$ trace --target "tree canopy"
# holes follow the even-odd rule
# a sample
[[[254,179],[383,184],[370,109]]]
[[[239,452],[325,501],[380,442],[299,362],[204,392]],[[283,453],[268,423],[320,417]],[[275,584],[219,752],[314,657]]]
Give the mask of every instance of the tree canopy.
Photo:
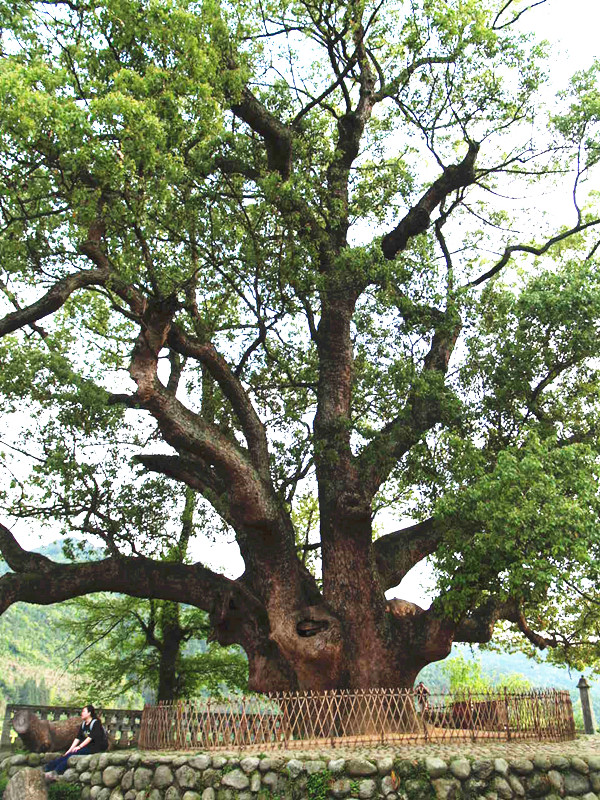
[[[600,157],[598,63],[550,98],[543,68],[548,49],[527,32],[525,22],[543,3],[483,0],[194,2],[190,0],[19,0],[0,7],[0,271],[6,313],[0,320],[1,389],[6,415],[28,429],[10,446],[35,456],[31,480],[16,473],[3,502],[13,516],[63,519],[89,536],[96,520],[109,554],[100,561],[61,565],[21,549],[8,524],[0,526],[0,550],[14,572],[0,578],[0,611],[19,600],[50,603],[101,590],[187,603],[207,611],[216,640],[246,649],[251,689],[409,686],[423,665],[446,657],[454,641],[488,642],[496,625],[508,624],[531,644],[568,653],[596,646],[583,623],[572,633],[584,594],[594,608],[598,546],[598,438],[599,210],[588,183]],[[169,532],[169,480],[194,488],[236,539],[246,568],[238,579],[229,579],[205,565],[154,560],[134,546],[130,532],[145,498],[158,510],[147,540]],[[106,500],[91,450],[109,437],[120,470],[143,470],[115,514],[102,512]],[[384,594],[427,556],[437,565],[439,594],[429,610]],[[385,507],[404,518],[404,528],[378,536],[372,520]],[[564,199],[546,210],[539,194],[553,187]]]

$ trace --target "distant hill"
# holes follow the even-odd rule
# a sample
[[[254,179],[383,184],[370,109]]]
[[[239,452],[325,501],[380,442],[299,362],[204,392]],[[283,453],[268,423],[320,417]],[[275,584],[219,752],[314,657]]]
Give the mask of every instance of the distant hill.
[[[33,552],[38,553],[59,562],[65,562],[66,560],[63,554],[61,542],[55,542],[33,550]],[[11,571],[6,562],[0,556],[0,576],[5,574]]]
[[[75,647],[58,625],[68,610],[61,604],[47,606],[15,603],[0,618],[0,706],[2,710],[6,703],[22,703],[43,704],[62,703],[69,700],[70,681],[68,671],[70,661],[75,654]],[[61,542],[54,542],[35,551],[57,561],[64,561]],[[6,563],[2,561],[0,565],[0,576],[10,571]]]
[[[15,702],[48,704],[67,701],[69,693],[68,669],[73,647],[57,624],[67,611],[59,606],[40,606],[17,603],[6,611],[0,618],[0,703]]]
[[[493,682],[503,676],[511,674],[520,674],[530,683],[533,688],[541,688],[574,689],[581,674],[543,662],[537,662],[529,658],[524,653],[508,653],[492,652],[471,647],[467,645],[454,645],[450,658],[460,654],[467,660],[480,660],[483,674]],[[421,672],[419,679],[429,683],[433,686],[441,688],[445,687],[445,678],[443,674],[443,662],[437,662],[428,666]]]

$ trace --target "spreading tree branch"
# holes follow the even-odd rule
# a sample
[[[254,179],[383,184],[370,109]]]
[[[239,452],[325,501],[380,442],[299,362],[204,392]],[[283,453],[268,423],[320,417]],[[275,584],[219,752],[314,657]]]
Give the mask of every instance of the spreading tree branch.
[[[486,643],[491,641],[496,623],[501,619],[516,622],[518,609],[516,601],[501,601],[497,598],[491,597],[480,606],[472,611],[459,623],[455,636],[455,642],[474,643]]]
[[[172,325],[167,340],[169,345],[180,354],[197,360],[206,367],[230,403],[240,423],[246,440],[251,461],[263,480],[270,481],[268,445],[265,428],[240,380],[231,369],[225,360],[217,351],[212,343],[204,343],[187,335],[176,325]]]
[[[17,541],[10,530],[0,523],[0,551],[4,559],[10,568],[15,572],[44,574],[49,572],[53,567],[53,563],[50,559],[43,555],[24,550]]]
[[[376,435],[357,457],[356,462],[366,494],[372,498],[398,461],[422,436],[444,417],[444,388],[435,380],[431,388],[428,392],[420,382],[412,391],[401,412],[380,431]],[[461,327],[460,319],[451,317],[447,320],[445,315],[440,313],[429,351],[425,357],[421,376],[424,382],[432,380],[432,373],[446,374],[450,358],[457,340]]]
[[[468,151],[463,160],[458,164],[448,166],[440,177],[434,182],[417,203],[400,222],[395,229],[383,237],[381,245],[386,259],[393,260],[399,252],[405,249],[410,239],[423,232],[429,227],[431,214],[436,207],[452,192],[472,184],[475,180],[474,164],[479,151],[479,143],[469,142]]]
[[[161,454],[143,454],[136,456],[135,460],[149,470],[160,473],[183,483],[203,495],[228,523],[233,525],[234,521],[229,512],[227,485],[219,476],[213,468],[200,458],[189,457]]]
[[[164,599],[191,604],[211,613],[222,604],[224,596],[236,603],[250,614],[264,616],[264,608],[254,595],[242,584],[215,573],[199,564],[189,565],[174,562],[156,561],[143,557],[112,556],[98,561],[69,564],[60,564],[44,556],[26,551],[20,546],[9,529],[0,522],[0,551],[13,571],[0,577],[0,614],[14,603],[19,601],[42,605],[57,603],[94,592],[117,592],[136,597]]]
[[[400,583],[409,570],[426,557],[434,553],[443,536],[443,524],[432,517],[424,521],[381,537],[374,542],[373,549],[377,568],[382,586],[382,590],[386,591]]]
[[[284,180],[288,179],[291,173],[292,161],[292,136],[290,130],[270,112],[266,108],[246,86],[242,91],[241,101],[231,104],[231,109],[233,113],[249,125],[249,127],[263,138],[265,144],[269,169],[278,172]]]
[[[261,478],[252,463],[248,452],[233,440],[224,435],[216,426],[190,410],[162,385],[157,376],[158,355],[167,342],[177,305],[173,297],[162,301],[149,304],[142,318],[142,325],[131,360],[130,373],[137,385],[136,399],[139,405],[150,412],[156,420],[164,440],[179,452],[198,459],[214,468],[220,480],[227,484],[230,496],[230,506],[245,524],[251,524],[253,520],[275,520],[277,516],[272,490]]]
[[[507,617],[503,617],[511,621],[516,622],[518,628],[523,635],[527,639],[535,646],[539,649],[543,650],[549,647],[556,647],[560,644],[556,636],[548,637],[544,636],[534,631],[530,626],[526,618],[522,608],[518,608],[514,620]]]
[[[101,268],[99,269],[84,270],[66,277],[56,282],[43,297],[30,305],[19,310],[9,313],[0,320],[0,336],[3,336],[28,325],[32,325],[56,311],[63,305],[72,293],[79,289],[95,285],[105,284],[109,275],[108,269]]]
[[[523,252],[539,256],[544,254],[554,245],[577,233],[581,232],[589,228],[600,224],[600,219],[596,219],[585,223],[576,225],[568,230],[556,235],[539,247],[524,245],[513,245],[507,246],[501,258],[492,268],[481,275],[476,279],[466,284],[466,287],[475,287],[485,282],[502,270],[508,264],[514,252]]]

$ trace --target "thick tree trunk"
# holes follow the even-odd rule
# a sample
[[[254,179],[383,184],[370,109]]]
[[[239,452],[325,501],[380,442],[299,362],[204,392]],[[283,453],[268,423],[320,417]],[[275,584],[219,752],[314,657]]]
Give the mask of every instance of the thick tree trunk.
[[[455,626],[410,603],[390,603],[386,601],[373,545],[370,515],[352,505],[352,510],[330,515],[329,531],[323,545],[323,591],[320,597],[311,596],[311,601],[297,607],[270,607],[267,615],[260,621],[236,614],[235,602],[226,607],[216,632],[218,640],[225,645],[237,641],[245,648],[249,659],[251,690],[262,692],[289,689],[322,690],[348,688],[411,688],[418,673],[426,664],[446,657],[450,652]],[[326,581],[325,575],[336,576]]]
[[[397,578],[411,566],[409,557],[394,562],[394,569],[382,573],[377,564],[379,557],[398,537],[390,534],[390,542],[372,544],[370,517],[354,503],[342,502],[328,509],[323,564],[328,573],[321,592],[312,577],[306,573],[297,557],[290,582],[273,570],[269,583],[261,580],[262,572],[250,572],[233,581],[211,572],[199,564],[190,565],[139,558],[113,558],[81,564],[60,564],[21,549],[8,529],[0,524],[1,549],[14,572],[0,577],[1,609],[19,601],[48,604],[95,591],[112,591],[195,605],[208,611],[215,639],[224,645],[238,644],[246,651],[249,663],[249,689],[259,692],[308,689],[411,687],[422,666],[448,656],[455,633],[460,630],[464,641],[489,641],[493,624],[501,615],[506,618],[506,610],[492,608],[458,626],[410,603],[386,603],[384,592],[393,576]],[[416,526],[403,537],[417,562],[431,545],[428,540],[439,535],[434,526]],[[163,698],[172,693],[172,658],[165,658],[160,693]],[[269,558],[279,559],[279,551],[264,549],[260,557],[265,570],[269,570]],[[277,581],[296,584],[294,591]]]
[[[340,608],[336,614],[325,603],[289,612],[289,621],[295,629],[296,645],[284,651],[281,647],[245,648],[249,658],[250,688],[258,692],[270,692],[280,690],[316,690],[359,688],[411,688],[419,671],[430,662],[442,659],[449,654],[456,626],[434,618],[420,608],[415,614],[413,604],[398,602],[401,609],[384,610],[381,619],[363,609],[362,619],[359,612],[360,594],[357,599],[348,603],[347,614]],[[353,584],[353,591],[360,592],[360,580]]]
[[[180,623],[179,610],[179,604],[165,601],[161,604],[160,615],[160,653],[157,697],[157,701],[173,701],[180,696],[179,685],[178,666],[183,634]]]

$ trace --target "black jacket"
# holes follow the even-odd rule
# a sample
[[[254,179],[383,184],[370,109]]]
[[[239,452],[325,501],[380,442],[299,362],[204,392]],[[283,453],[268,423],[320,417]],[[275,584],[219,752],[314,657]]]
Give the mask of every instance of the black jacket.
[[[88,746],[90,753],[94,753],[106,751],[108,747],[108,743],[106,733],[99,719],[94,718],[88,723],[82,722],[77,737],[80,743],[89,737],[91,741]]]

